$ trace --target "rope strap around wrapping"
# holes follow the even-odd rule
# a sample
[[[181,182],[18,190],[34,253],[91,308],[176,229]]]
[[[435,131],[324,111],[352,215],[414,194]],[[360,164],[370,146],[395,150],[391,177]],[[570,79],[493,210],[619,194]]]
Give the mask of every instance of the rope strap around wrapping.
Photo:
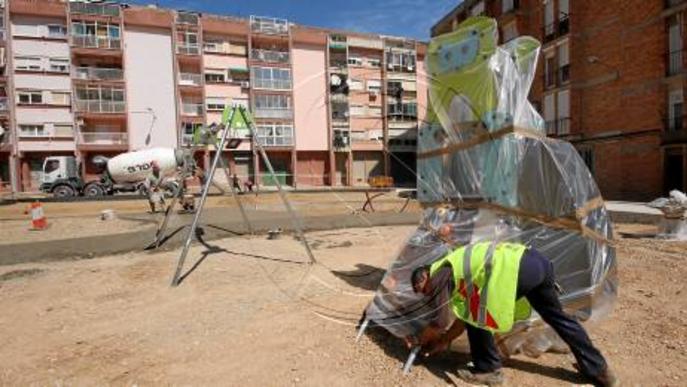
[[[454,208],[479,209],[487,209],[504,214],[515,216],[522,219],[532,221],[548,227],[559,229],[564,229],[580,233],[582,235],[611,246],[615,246],[615,242],[607,238],[596,231],[588,227],[582,223],[584,217],[578,218],[579,214],[587,214],[593,210],[603,205],[603,199],[599,197],[590,200],[577,210],[574,216],[553,217],[526,211],[516,207],[512,208],[493,203],[483,201],[475,202],[467,202],[455,200],[433,203],[424,203],[422,207],[427,208],[447,207]],[[579,210],[584,208],[584,212]]]
[[[541,139],[545,138],[541,133],[535,130],[531,129],[513,126],[509,126],[493,132],[487,132],[473,137],[466,141],[463,141],[440,148],[424,152],[418,153],[416,158],[421,159],[434,157],[459,151],[463,150],[491,141],[495,140],[510,134],[518,134],[525,137]]]

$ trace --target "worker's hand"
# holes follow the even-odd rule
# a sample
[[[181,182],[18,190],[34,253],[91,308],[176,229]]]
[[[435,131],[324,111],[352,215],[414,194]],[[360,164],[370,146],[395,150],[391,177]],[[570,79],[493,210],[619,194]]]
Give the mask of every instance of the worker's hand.
[[[418,341],[416,337],[411,335],[404,337],[404,340],[405,344],[407,347],[409,349],[417,345],[418,345]]]
[[[423,347],[423,356],[427,357],[446,351],[450,345],[450,341],[447,335],[442,335],[439,339],[428,344],[427,346]]]

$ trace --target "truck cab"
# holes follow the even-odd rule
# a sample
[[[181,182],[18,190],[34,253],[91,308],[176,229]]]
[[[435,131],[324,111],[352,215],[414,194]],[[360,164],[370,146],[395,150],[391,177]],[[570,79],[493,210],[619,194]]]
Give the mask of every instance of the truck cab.
[[[83,188],[83,182],[79,175],[76,158],[73,156],[52,156],[45,159],[43,165],[40,188],[42,192],[51,193],[57,197],[66,197],[77,196]]]

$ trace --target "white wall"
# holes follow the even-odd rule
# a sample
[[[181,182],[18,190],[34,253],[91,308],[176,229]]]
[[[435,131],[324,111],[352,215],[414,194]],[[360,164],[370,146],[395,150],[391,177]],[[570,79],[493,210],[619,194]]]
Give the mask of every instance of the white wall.
[[[150,147],[176,147],[178,127],[175,106],[175,92],[173,70],[172,42],[171,31],[160,29],[129,26],[124,33],[125,69],[127,94],[130,147],[134,150]],[[152,118],[150,114],[141,114],[149,108],[153,110],[157,118],[151,132],[151,142],[147,147],[145,141],[149,131]]]

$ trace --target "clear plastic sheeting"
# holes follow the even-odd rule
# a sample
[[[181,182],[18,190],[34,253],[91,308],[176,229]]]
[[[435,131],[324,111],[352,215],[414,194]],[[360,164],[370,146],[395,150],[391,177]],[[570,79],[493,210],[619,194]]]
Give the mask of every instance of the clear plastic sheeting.
[[[611,222],[598,189],[587,167],[572,145],[563,141],[546,138],[544,121],[527,99],[535,73],[540,43],[531,37],[516,38],[503,46],[497,46],[498,30],[494,19],[478,17],[466,20],[456,31],[433,39],[428,49],[427,62],[431,106],[427,122],[421,127],[418,138],[418,198],[424,208],[423,219],[385,275],[373,300],[366,310],[365,317],[398,337],[419,336],[425,327],[438,319],[438,307],[428,298],[413,292],[409,277],[415,268],[434,262],[458,247],[483,241],[519,242],[536,249],[553,262],[564,308],[584,322],[602,317],[611,309],[617,294],[616,262]],[[548,350],[561,350],[565,347],[556,334],[534,314],[529,319],[516,322],[512,332],[498,336],[499,348],[506,354],[522,352],[534,357]]]

